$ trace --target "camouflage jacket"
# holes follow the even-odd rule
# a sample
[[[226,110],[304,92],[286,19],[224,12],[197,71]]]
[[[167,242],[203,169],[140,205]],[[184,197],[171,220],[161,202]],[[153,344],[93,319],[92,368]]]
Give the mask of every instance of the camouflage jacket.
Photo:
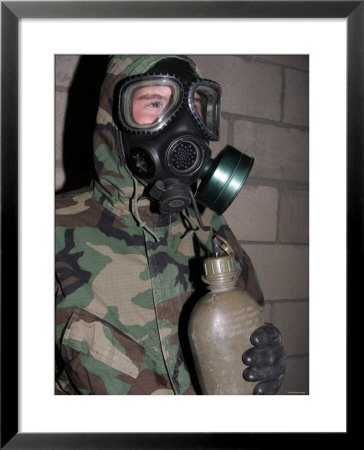
[[[211,255],[210,235],[196,227],[192,210],[182,214],[162,215],[154,212],[148,200],[142,198],[137,205],[140,217],[159,239],[157,240],[136,221],[132,199],[136,188],[141,195],[142,189],[134,185],[132,177],[120,155],[121,137],[112,117],[112,100],[114,87],[119,80],[131,74],[144,72],[160,57],[115,57],[110,60],[105,80],[102,87],[94,139],[94,158],[97,177],[89,188],[58,196],[56,204],[56,394],[194,394],[199,392],[187,339],[187,322],[192,306],[205,292],[205,286],[201,280],[202,258]],[[239,282],[258,302],[263,303],[263,297],[250,259],[241,248],[223,218],[206,209],[202,215],[203,222],[214,227],[233,247],[236,257],[236,265],[242,270]]]

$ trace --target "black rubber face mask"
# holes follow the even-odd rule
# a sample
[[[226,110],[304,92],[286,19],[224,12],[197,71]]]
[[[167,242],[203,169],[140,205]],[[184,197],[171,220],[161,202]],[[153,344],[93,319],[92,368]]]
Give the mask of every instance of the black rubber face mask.
[[[223,213],[231,203],[243,185],[252,167],[254,160],[228,145],[213,161],[208,142],[219,138],[219,122],[221,89],[218,84],[210,80],[201,79],[194,70],[194,64],[190,59],[166,58],[157,63],[145,74],[128,77],[120,82],[115,89],[114,114],[123,136],[123,146],[128,167],[136,178],[147,187],[144,194],[159,202],[160,213],[172,213],[181,211],[192,203],[196,211],[195,199],[219,214]],[[196,185],[201,179],[197,192],[192,192],[191,187]]]

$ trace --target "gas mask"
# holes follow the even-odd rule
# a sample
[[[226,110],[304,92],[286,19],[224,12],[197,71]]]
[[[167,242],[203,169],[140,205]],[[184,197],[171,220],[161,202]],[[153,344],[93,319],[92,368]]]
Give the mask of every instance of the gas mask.
[[[187,58],[168,58],[162,59],[144,74],[127,77],[116,85],[114,103],[114,116],[122,132],[124,152],[127,164],[134,177],[146,186],[145,195],[159,202],[160,212],[169,214],[181,211],[192,203],[196,211],[196,201],[219,214],[223,213],[235,198],[248,176],[254,160],[231,146],[226,146],[215,159],[211,159],[211,151],[208,145],[209,140],[216,141],[219,137],[219,124],[221,89],[216,82],[200,78],[194,70],[194,63]]]

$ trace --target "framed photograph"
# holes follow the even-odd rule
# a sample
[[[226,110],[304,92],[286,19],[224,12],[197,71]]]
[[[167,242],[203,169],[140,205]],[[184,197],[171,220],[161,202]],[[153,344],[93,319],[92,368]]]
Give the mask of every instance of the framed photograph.
[[[171,448],[251,448],[284,433],[303,433],[303,440],[313,432],[337,432],[346,437],[346,373],[338,376],[336,366],[346,368],[346,303],[357,290],[362,268],[362,205],[363,89],[363,30],[364,8],[362,2],[262,2],[226,1],[48,2],[9,2],[1,2],[2,63],[1,164],[1,444],[2,448]],[[266,178],[266,202],[259,207],[267,216],[274,201],[282,213],[285,207],[291,223],[280,221],[274,231],[274,238],[287,255],[293,248],[307,264],[307,273],[299,275],[302,265],[287,268],[292,285],[310,279],[310,296],[305,286],[293,297],[272,292],[268,320],[286,303],[294,306],[296,316],[301,315],[301,340],[290,354],[292,369],[301,376],[299,384],[287,384],[284,394],[273,398],[225,396],[129,396],[54,396],[53,380],[54,336],[53,273],[54,185],[57,181],[54,166],[60,125],[54,121],[54,113],[62,109],[70,93],[69,73],[73,74],[82,54],[84,75],[91,67],[86,63],[94,58],[104,61],[107,54],[150,54],[156,50],[156,54],[186,54],[197,59],[197,64],[211,68],[214,54],[233,72],[236,61],[246,72],[254,64],[266,68],[260,86],[279,90],[280,112],[273,109],[264,116],[257,106],[235,109],[223,108],[223,134],[229,144],[235,144],[239,135],[250,136],[264,148],[265,139],[258,134],[267,127],[266,139],[274,139],[274,125],[279,124],[281,142],[287,138],[287,161],[275,161],[270,154],[265,164],[291,167],[289,158],[302,160],[310,145],[310,268],[308,274],[308,228],[293,213],[302,207],[308,215],[308,176],[294,183]],[[259,256],[259,247],[253,235],[237,238]],[[262,241],[271,245],[271,236],[263,226]],[[256,420],[263,403],[269,414]],[[310,336],[302,333],[309,314]],[[291,95],[302,88],[307,90],[304,96]],[[266,271],[273,260],[267,259],[261,270]],[[331,370],[325,380],[317,374]],[[259,182],[253,180],[251,190],[255,192]],[[229,102],[240,101],[228,92]],[[328,406],[335,396],[336,410]],[[326,421],[323,417],[327,410],[332,414]],[[310,349],[310,365],[308,370],[308,345]],[[57,65],[69,67],[57,71]],[[231,212],[231,220],[240,220]],[[144,37],[150,36],[149,48]],[[99,418],[94,412],[105,411]],[[320,39],[324,29],[326,40]]]

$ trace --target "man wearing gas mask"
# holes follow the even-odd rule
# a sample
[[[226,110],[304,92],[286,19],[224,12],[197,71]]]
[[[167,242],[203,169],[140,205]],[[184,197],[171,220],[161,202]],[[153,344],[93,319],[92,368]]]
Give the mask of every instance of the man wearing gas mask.
[[[191,59],[184,56],[116,56],[110,57],[104,82],[102,86],[94,136],[94,161],[97,176],[89,188],[57,196],[56,205],[56,394],[200,394],[187,337],[187,323],[193,305],[206,289],[201,280],[201,260],[212,253],[211,235],[219,235],[234,249],[236,267],[240,269],[239,285],[262,305],[264,301],[251,260],[241,248],[221,215],[233,201],[249,174],[253,160],[229,145],[213,160],[208,145],[209,140],[218,140],[221,87],[217,83],[204,79]],[[241,356],[246,367],[243,376],[247,381],[260,381],[254,388],[254,394],[276,394],[284,377],[285,357],[279,332],[272,324],[266,324],[251,335],[252,347]]]

